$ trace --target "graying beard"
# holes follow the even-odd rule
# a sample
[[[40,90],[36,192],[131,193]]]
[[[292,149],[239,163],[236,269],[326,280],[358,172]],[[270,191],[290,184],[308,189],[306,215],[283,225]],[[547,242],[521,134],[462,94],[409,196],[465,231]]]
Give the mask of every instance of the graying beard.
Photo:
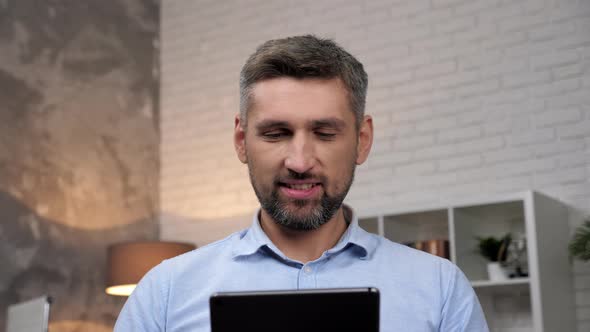
[[[282,208],[277,192],[273,190],[268,200],[265,200],[261,193],[257,189],[254,179],[252,168],[248,163],[248,170],[251,183],[255,193],[262,207],[272,218],[276,223],[292,230],[301,231],[308,231],[318,229],[332,218],[343,202],[354,180],[356,164],[352,164],[351,177],[344,190],[341,195],[332,198],[325,196],[320,200],[320,205],[318,209],[312,209],[312,215],[306,218],[296,218],[289,213],[286,209]],[[308,202],[304,200],[295,200],[295,205],[301,207],[305,206]]]
[[[276,223],[293,230],[305,231],[314,230],[319,228],[328,221],[331,217],[326,216],[328,212],[322,204],[319,209],[312,209],[311,215],[301,218],[293,216],[287,209],[282,207],[279,200],[275,199],[266,210],[269,212]],[[302,205],[296,201],[295,205],[303,207],[306,202]]]
[[[318,229],[332,218],[341,205],[348,190],[346,190],[343,195],[331,198],[327,196],[323,197],[320,202],[320,206],[316,209],[312,209],[311,215],[302,218],[296,217],[281,205],[276,192],[274,192],[270,200],[271,201],[260,201],[262,206],[271,216],[276,223],[292,230],[301,231],[308,231]],[[295,205],[299,207],[303,207],[310,202],[303,200],[294,200]]]

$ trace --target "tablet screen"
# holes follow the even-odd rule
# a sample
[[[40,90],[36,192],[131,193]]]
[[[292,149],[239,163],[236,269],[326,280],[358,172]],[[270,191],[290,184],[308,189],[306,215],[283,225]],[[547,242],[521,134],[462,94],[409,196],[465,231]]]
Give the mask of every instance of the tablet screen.
[[[274,332],[279,331],[286,332],[345,331],[377,332],[379,328],[379,291],[375,288],[342,288],[338,289],[322,289],[249,292],[230,292],[213,294],[210,299],[210,308],[212,332],[232,332],[241,331]]]

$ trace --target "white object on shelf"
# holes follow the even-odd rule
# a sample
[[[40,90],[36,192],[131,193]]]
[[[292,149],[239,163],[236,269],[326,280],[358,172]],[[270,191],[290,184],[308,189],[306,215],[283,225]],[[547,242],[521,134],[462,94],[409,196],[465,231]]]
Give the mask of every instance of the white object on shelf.
[[[487,264],[487,268],[489,279],[492,281],[503,281],[508,279],[507,273],[506,272],[499,262],[490,262]]]

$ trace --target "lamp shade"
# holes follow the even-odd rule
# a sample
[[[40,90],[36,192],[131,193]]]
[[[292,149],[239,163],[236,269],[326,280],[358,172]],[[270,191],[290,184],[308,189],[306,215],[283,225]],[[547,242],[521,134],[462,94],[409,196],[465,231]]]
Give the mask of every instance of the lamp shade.
[[[187,252],[197,248],[192,244],[186,243],[168,242],[153,241],[149,242],[134,242],[115,244],[108,247],[108,265],[106,293],[112,295],[129,296],[142,277],[152,268],[164,260]]]

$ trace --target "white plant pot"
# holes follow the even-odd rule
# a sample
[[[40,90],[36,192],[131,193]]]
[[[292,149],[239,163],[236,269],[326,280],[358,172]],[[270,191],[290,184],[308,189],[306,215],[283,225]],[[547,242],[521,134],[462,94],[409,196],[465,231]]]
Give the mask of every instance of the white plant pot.
[[[508,278],[507,272],[505,270],[500,264],[499,262],[489,262],[487,265],[488,274],[490,282],[491,281],[500,281],[507,280]]]

